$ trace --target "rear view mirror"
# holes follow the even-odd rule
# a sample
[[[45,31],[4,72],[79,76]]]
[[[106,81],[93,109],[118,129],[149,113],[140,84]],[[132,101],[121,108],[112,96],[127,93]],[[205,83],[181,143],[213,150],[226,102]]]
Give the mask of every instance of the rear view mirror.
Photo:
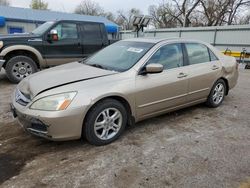
[[[57,30],[51,30],[49,34],[48,35],[48,40],[53,41],[58,41],[59,39]]]
[[[160,73],[162,72],[164,68],[163,65],[154,63],[146,65],[145,69],[143,71],[144,74],[147,74]]]

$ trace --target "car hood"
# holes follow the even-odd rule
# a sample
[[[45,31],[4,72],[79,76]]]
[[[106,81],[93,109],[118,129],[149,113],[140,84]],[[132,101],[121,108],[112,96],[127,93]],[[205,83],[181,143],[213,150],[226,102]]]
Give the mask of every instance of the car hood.
[[[33,74],[21,81],[18,85],[18,89],[26,96],[30,99],[32,99],[37,95],[43,92],[51,89],[69,84],[97,78],[113,74],[116,74],[117,72],[102,69],[93,67],[88,65],[86,65],[76,62],[72,63],[66,64],[65,65],[59,66],[52,68]]]

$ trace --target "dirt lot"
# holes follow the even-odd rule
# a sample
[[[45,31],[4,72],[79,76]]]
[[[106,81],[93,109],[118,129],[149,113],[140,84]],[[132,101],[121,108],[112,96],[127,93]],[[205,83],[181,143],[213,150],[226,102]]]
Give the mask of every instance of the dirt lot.
[[[81,141],[59,142],[52,142],[31,136],[24,132],[12,117],[9,109],[10,95],[16,86],[9,83],[3,72],[0,75],[0,187],[101,187],[189,187],[209,187],[213,188],[232,187],[250,187],[250,70],[241,70],[238,84],[226,98],[222,106],[216,109],[210,109],[203,105],[196,106],[138,123],[135,127],[130,127],[116,143],[101,147],[95,147]]]

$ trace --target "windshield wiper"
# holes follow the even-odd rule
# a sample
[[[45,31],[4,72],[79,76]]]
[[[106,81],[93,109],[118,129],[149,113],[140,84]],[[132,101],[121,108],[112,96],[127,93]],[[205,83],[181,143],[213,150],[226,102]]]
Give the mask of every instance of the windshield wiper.
[[[103,65],[98,64],[88,64],[86,65],[92,66],[98,68],[105,69],[107,69],[102,66]]]
[[[83,58],[77,62],[81,63],[84,63],[87,59],[87,57],[85,57]]]

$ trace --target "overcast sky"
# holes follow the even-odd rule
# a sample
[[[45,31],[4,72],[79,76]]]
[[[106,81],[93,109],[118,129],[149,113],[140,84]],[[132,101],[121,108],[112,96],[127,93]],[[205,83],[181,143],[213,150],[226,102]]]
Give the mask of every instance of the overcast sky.
[[[148,6],[153,4],[157,4],[162,0],[93,0],[101,5],[105,10],[106,11],[110,11],[114,13],[118,10],[122,10],[126,11],[130,9],[131,8],[137,8],[143,11],[144,15],[148,13]],[[69,12],[73,12],[75,8],[81,1],[82,0],[43,0],[49,3],[49,9],[59,11]],[[31,0],[10,0],[11,4],[11,6],[18,7],[29,7],[30,1]]]

